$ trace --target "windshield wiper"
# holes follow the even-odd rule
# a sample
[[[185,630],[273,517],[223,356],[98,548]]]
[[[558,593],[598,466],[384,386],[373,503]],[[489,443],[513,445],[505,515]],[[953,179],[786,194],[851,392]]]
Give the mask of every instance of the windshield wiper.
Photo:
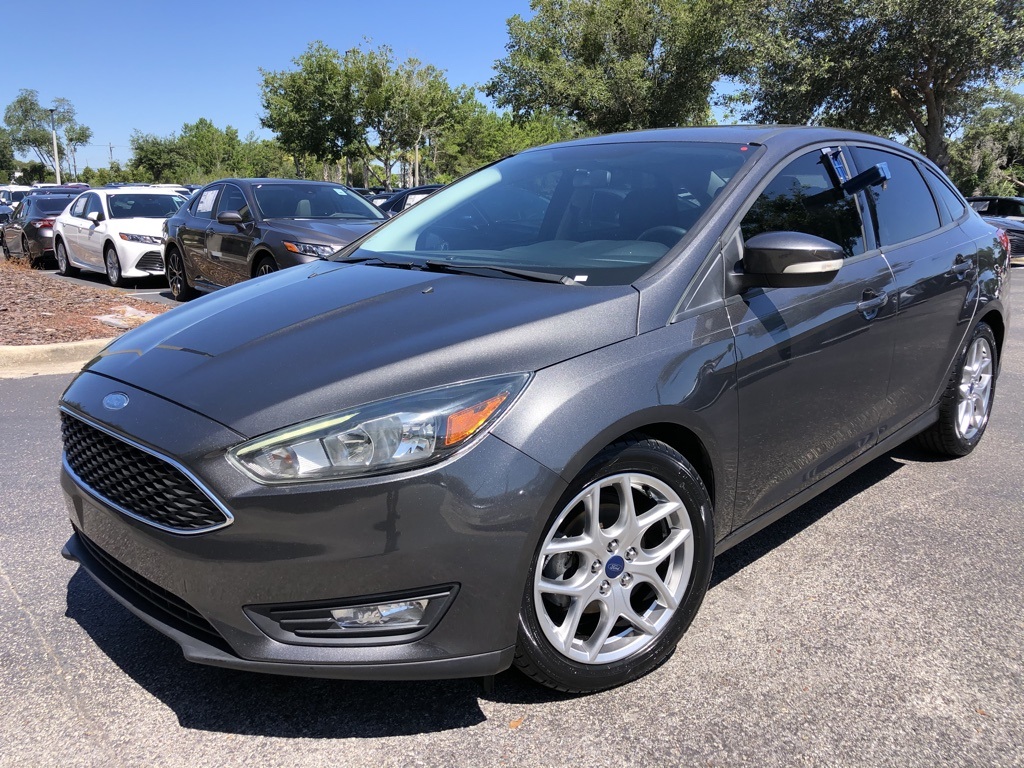
[[[482,272],[497,272],[501,274],[527,280],[568,285],[579,285],[579,283],[565,275],[559,275],[550,273],[526,270],[510,267],[490,265],[459,265],[441,261],[429,260],[424,262],[423,268],[428,270],[458,274],[476,274]]]

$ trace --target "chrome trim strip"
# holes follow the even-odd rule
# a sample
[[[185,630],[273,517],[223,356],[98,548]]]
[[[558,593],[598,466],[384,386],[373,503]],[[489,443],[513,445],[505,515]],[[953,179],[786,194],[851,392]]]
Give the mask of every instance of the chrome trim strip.
[[[61,404],[60,410],[70,416],[110,436],[158,459],[165,462],[181,472],[190,481],[225,515],[226,519],[223,523],[198,529],[183,530],[160,524],[135,513],[110,500],[89,486],[68,464],[66,453],[62,447],[62,464],[64,469],[80,488],[95,499],[126,516],[160,530],[177,535],[195,535],[209,533],[226,527],[234,521],[234,516],[229,510],[206,485],[181,463],[120,434]]]

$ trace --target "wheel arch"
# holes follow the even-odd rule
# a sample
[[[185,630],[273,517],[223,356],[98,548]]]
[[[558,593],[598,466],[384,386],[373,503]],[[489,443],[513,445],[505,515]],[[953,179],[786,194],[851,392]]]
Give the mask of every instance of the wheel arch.
[[[1006,324],[1002,314],[999,310],[993,307],[979,318],[979,323],[984,322],[991,328],[996,341],[996,346],[997,360],[1001,368],[1002,354],[1006,332]]]
[[[259,264],[265,258],[269,258],[280,266],[275,254],[266,246],[261,245],[253,250],[249,264],[249,268],[250,278],[254,278]]]

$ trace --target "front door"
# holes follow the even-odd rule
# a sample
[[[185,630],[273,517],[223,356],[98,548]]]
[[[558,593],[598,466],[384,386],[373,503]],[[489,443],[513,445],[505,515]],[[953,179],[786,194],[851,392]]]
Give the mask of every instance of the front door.
[[[846,196],[836,191],[825,165],[832,162],[831,156],[815,149],[790,161],[775,174],[742,219],[741,227],[744,238],[768,231],[800,231],[828,239],[842,247],[847,258],[835,278],[823,286],[796,288],[758,288],[746,290],[731,307],[736,337],[739,434],[735,524],[736,528],[773,508],[875,445],[888,385],[893,347],[894,281],[886,260],[873,245],[862,223],[863,195]]]
[[[227,286],[241,281],[250,277],[248,257],[253,243],[253,222],[249,205],[242,190],[234,184],[226,184],[216,207],[216,215],[226,212],[238,213],[243,221],[238,224],[219,222],[215,216],[208,227],[206,235],[206,247],[217,270],[217,284]]]

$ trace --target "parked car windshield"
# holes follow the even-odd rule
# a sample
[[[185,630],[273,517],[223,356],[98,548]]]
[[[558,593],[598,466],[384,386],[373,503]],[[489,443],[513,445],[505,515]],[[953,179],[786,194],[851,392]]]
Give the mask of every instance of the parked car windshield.
[[[130,218],[167,218],[174,214],[185,201],[185,197],[175,194],[143,193],[114,194],[108,197],[108,204],[111,218],[115,219]]]
[[[253,193],[263,218],[370,219],[378,220],[386,218],[379,210],[357,194],[340,185],[300,183],[265,183],[253,185]]]
[[[689,142],[632,142],[548,147],[525,152],[482,170],[434,194],[363,241],[360,248],[346,258],[376,259],[437,268],[439,261],[450,267],[498,267],[557,275],[590,285],[622,285],[635,281],[693,227],[751,153],[744,145]]]

